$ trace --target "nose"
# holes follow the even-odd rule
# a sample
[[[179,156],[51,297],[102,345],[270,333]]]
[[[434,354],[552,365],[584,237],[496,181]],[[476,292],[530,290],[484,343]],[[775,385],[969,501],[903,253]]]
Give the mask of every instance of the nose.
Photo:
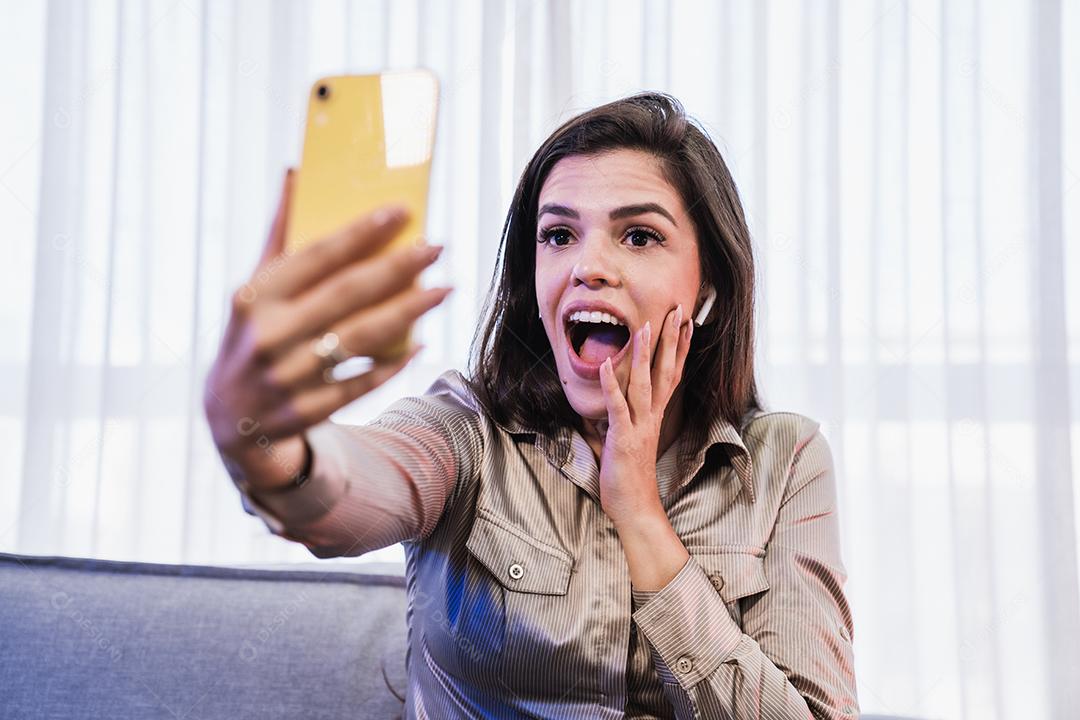
[[[584,284],[589,287],[610,286],[618,286],[620,282],[617,262],[611,249],[609,239],[598,231],[578,244],[579,254],[572,271],[571,281],[574,286]]]

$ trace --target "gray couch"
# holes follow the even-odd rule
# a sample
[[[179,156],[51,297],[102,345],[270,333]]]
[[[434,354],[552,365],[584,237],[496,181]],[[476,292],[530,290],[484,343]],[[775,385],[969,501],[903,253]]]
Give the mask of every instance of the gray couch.
[[[0,553],[0,718],[128,718],[177,720],[181,718],[401,718],[405,683],[405,590],[401,575],[374,574],[328,563],[335,569],[269,570],[135,563],[56,557],[36,557]]]
[[[228,568],[0,554],[0,718],[204,719],[209,718],[401,718],[406,684],[405,582],[397,565],[353,566],[327,563],[277,569]],[[864,720],[890,720],[881,716],[863,715]]]

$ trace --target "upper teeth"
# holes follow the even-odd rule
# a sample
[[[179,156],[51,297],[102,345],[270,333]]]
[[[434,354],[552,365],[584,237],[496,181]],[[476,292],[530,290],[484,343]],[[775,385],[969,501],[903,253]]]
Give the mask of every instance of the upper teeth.
[[[568,316],[568,322],[584,322],[599,323],[604,322],[621,326],[625,324],[613,316],[608,313],[599,311],[576,311]]]

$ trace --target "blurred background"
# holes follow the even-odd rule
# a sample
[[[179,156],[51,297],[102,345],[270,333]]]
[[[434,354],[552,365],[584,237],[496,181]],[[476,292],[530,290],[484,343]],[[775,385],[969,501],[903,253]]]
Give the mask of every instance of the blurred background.
[[[819,420],[834,452],[862,710],[945,718],[1044,718],[1080,706],[1080,597],[1077,590],[1080,445],[1080,3],[971,0],[702,2],[651,0],[226,2],[105,0],[98,2],[4,2],[0,34],[0,210],[4,259],[0,264],[0,551],[175,563],[230,564],[312,561],[307,549],[274,536],[243,508],[210,440],[201,405],[202,384],[226,320],[229,296],[249,275],[263,245],[284,169],[298,163],[308,88],[320,75],[428,65],[443,83],[427,234],[448,248],[423,283],[453,283],[458,290],[416,328],[429,347],[394,380],[334,416],[340,422],[365,422],[404,394],[420,394],[445,368],[462,368],[494,266],[502,224],[518,174],[539,143],[564,120],[599,103],[644,89],[671,91],[717,143],[735,176],[750,221],[758,266],[758,382],[768,409],[798,411]],[[397,547],[327,564],[402,560]]]

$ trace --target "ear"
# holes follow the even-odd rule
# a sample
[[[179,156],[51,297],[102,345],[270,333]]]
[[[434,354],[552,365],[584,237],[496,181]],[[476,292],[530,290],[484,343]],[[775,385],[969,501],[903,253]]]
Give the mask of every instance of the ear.
[[[698,295],[697,301],[700,307],[694,318],[694,324],[699,327],[705,324],[706,320],[715,301],[717,294],[715,287],[710,284],[705,283]]]

